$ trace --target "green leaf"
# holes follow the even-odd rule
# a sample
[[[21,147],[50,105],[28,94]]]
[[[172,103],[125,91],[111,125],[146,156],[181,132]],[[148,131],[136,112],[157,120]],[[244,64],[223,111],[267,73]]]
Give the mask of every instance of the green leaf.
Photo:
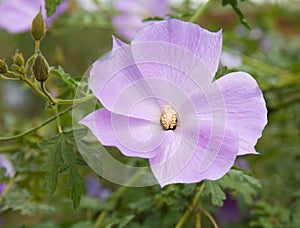
[[[190,200],[188,196],[192,196],[189,194],[193,191],[192,190],[195,185],[192,185],[188,187],[185,187],[189,185],[178,184],[176,185],[171,185],[161,191],[161,194],[157,195],[157,196],[156,200],[164,202],[171,210],[178,211],[182,211],[187,207],[189,200]]]
[[[224,192],[220,186],[218,182],[219,181],[209,181],[207,180],[203,182],[205,182],[205,186],[203,190],[203,195],[206,196],[210,195],[211,197],[211,201],[213,205],[221,207],[222,205],[223,207],[223,202],[226,198],[226,196]]]
[[[244,17],[243,13],[241,11],[238,6],[238,0],[222,0],[222,6],[226,6],[227,4],[231,5],[233,9],[239,17],[241,23],[250,30],[251,28],[250,26]],[[241,0],[243,1],[245,0]]]
[[[71,228],[93,228],[95,227],[93,223],[89,221],[82,221],[80,222],[79,222],[75,224],[72,225]]]
[[[42,167],[46,172],[45,178],[46,188],[50,193],[54,193],[57,185],[58,179],[58,175],[61,173],[68,176],[67,188],[70,190],[70,196],[73,202],[73,207],[76,209],[79,205],[81,197],[85,191],[85,180],[78,171],[78,167],[85,165],[84,161],[78,155],[78,150],[76,145],[76,141],[73,130],[68,132],[61,133],[55,136],[45,140],[38,144],[41,150],[49,154],[46,159]],[[78,130],[74,130],[77,136],[82,137],[88,132],[85,130],[80,129]]]
[[[56,7],[60,4],[62,0],[45,0],[46,6],[47,17],[49,17],[55,13],[56,9]]]
[[[117,228],[126,227],[131,227],[127,225],[135,216],[134,214],[130,214],[127,212],[128,213],[124,216],[123,214],[121,215],[120,216],[118,212],[114,213],[109,217],[106,217],[101,225],[101,227],[108,227],[106,228],[113,227],[119,227]]]
[[[108,211],[110,211],[114,209],[115,203],[111,201],[105,200],[107,201],[100,200],[99,198],[93,197],[84,196],[81,201],[80,208],[87,209],[89,209],[97,211],[103,210]]]
[[[42,171],[46,171],[45,180],[46,186],[46,190],[51,194],[55,192],[57,184],[58,179],[59,167],[63,164],[63,160],[61,151],[65,150],[64,149],[64,139],[61,134],[60,134],[53,137],[47,139],[38,144],[42,151],[44,151],[49,154],[46,159],[43,165],[42,166]]]
[[[71,166],[69,170],[69,176],[68,187],[71,191],[71,198],[73,202],[73,206],[76,210],[77,209],[80,203],[81,196],[85,193],[85,179],[78,173],[77,169],[73,166]]]
[[[261,185],[259,181],[245,172],[246,171],[235,169],[231,169],[220,181],[219,179],[220,186],[224,189],[232,189],[236,191],[237,193],[241,194],[244,199],[245,203],[250,204],[253,202],[253,197],[257,195],[257,189],[261,187]]]
[[[23,215],[33,216],[37,213],[42,211],[47,212],[52,212],[56,210],[53,207],[43,204],[31,201],[32,196],[31,195],[27,190],[23,189],[14,189],[14,190],[5,195],[3,205],[4,206],[0,209],[4,211],[6,210],[21,211],[19,212]]]
[[[164,18],[162,17],[155,16],[153,17],[149,17],[142,20],[143,22],[150,21],[157,21],[164,20]]]
[[[182,192],[184,196],[190,196],[194,193],[196,186],[196,184],[187,184],[189,185],[184,185],[183,188]]]
[[[193,16],[194,14],[194,12],[185,12],[183,13],[173,13],[167,14],[169,18],[174,18],[183,20],[185,18],[189,18]]]
[[[137,201],[131,203],[127,206],[131,209],[132,209],[136,210],[139,214],[140,213],[147,210],[152,207],[154,202],[153,201],[153,197],[146,197],[144,198],[143,198]]]
[[[135,216],[136,215],[128,215],[120,219],[119,224],[119,226],[117,227],[121,228],[126,226]]]
[[[299,227],[297,226],[293,226],[296,224],[290,224],[291,215],[289,214],[289,210],[287,210],[286,206],[278,205],[274,205],[269,202],[263,200],[259,200],[261,201],[256,202],[255,208],[251,211],[252,218],[254,218],[250,222],[250,226],[261,227]]]
[[[59,66],[58,69],[52,68],[51,69],[50,73],[55,76],[59,78],[60,79],[71,88],[73,92],[75,92],[80,83],[71,77],[70,74],[66,73],[63,68]]]
[[[222,66],[220,67],[219,67],[216,73],[214,78],[215,80],[228,73],[229,73],[228,70],[227,66]]]

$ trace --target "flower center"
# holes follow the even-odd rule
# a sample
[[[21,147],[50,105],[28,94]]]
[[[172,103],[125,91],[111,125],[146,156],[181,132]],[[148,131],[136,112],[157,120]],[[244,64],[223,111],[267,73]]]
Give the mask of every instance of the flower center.
[[[176,113],[174,109],[169,105],[166,105],[164,109],[164,112],[162,113],[161,120],[160,120],[163,130],[174,130],[176,129],[177,119]]]

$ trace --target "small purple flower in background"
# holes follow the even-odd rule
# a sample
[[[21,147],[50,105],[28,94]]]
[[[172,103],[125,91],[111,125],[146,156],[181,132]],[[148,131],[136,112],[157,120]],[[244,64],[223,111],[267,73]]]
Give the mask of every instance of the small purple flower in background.
[[[106,188],[103,188],[100,183],[98,178],[96,176],[92,175],[88,175],[86,176],[87,180],[86,186],[88,193],[88,195],[91,197],[96,197],[102,199],[107,199],[111,194],[111,190]]]
[[[118,34],[124,37],[128,40],[132,39],[136,31],[146,25],[154,22],[143,22],[142,20],[148,17],[157,16],[163,17],[168,13],[170,13],[170,9],[167,0],[125,0],[127,1],[121,0],[114,0],[114,6],[115,10],[119,12],[112,18],[112,22]]]
[[[0,29],[4,29],[11,33],[21,33],[30,31],[31,27],[32,21],[39,11],[42,6],[42,14],[45,20],[46,26],[48,27],[56,17],[63,13],[67,9],[69,5],[67,1],[63,1],[57,8],[55,14],[48,18],[46,15],[45,4],[45,0],[30,0],[26,1],[22,0],[2,0],[0,3]]]
[[[232,197],[228,194],[226,194],[226,199],[224,202],[223,206],[217,209],[216,216],[219,223],[221,227],[233,222],[238,222],[241,217],[241,211],[239,206],[237,200]]]
[[[242,61],[240,57],[236,55],[234,55],[226,51],[223,51],[220,58],[220,65],[229,67],[230,68],[237,68],[241,66],[242,65]]]
[[[262,49],[266,51],[270,50],[272,47],[272,42],[270,38],[268,37],[266,37],[262,39],[260,43],[261,50]]]
[[[2,155],[0,155],[0,168],[5,168],[6,170],[5,176],[13,177],[12,176],[14,175],[14,171],[11,163],[7,158]],[[6,184],[0,183],[0,195],[1,195],[6,187]]]
[[[237,167],[239,168],[250,172],[251,170],[249,166],[249,164],[247,160],[245,158],[239,157],[236,162]]]
[[[84,10],[90,12],[97,12],[95,11],[99,10],[99,5],[93,0],[78,0],[76,1],[78,5],[79,6]]]
[[[81,123],[89,127],[100,142],[104,145],[117,147],[124,155],[145,158],[149,158],[151,170],[161,186],[173,183],[190,183],[199,182],[205,179],[215,180],[220,178],[228,172],[234,163],[237,155],[256,154],[254,147],[267,122],[267,114],[266,105],[261,91],[256,82],[249,74],[242,72],[230,73],[214,81],[214,76],[217,70],[222,48],[222,32],[211,33],[195,24],[174,19],[170,19],[146,26],[138,31],[129,45],[113,38],[113,49],[109,54],[95,62],[91,68],[89,87],[104,107],[86,116]]]

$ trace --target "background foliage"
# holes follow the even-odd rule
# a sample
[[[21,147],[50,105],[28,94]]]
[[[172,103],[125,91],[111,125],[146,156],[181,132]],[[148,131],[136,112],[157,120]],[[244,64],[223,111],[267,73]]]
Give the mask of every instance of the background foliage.
[[[300,5],[297,0],[284,4],[256,4],[250,1],[224,0],[211,2],[197,21],[199,25],[212,31],[223,29],[223,50],[241,59],[241,65],[233,67],[227,62],[219,68],[218,75],[239,70],[248,72],[255,77],[262,89],[267,102],[269,122],[256,148],[260,155],[242,157],[248,164],[247,171],[239,169],[239,164],[220,180],[188,185],[177,184],[168,186],[162,189],[158,186],[131,188],[116,185],[96,176],[83,160],[74,141],[71,116],[70,105],[58,105],[63,133],[58,133],[54,109],[49,108],[48,102],[37,96],[23,82],[0,80],[0,130],[0,153],[5,155],[12,161],[16,175],[10,179],[1,174],[1,183],[7,183],[8,191],[0,197],[0,219],[4,227],[75,227],[162,227],[173,227],[186,216],[184,227],[198,226],[201,222],[203,227],[210,227],[217,223],[222,227],[300,227],[300,101]],[[51,68],[51,74],[46,87],[60,99],[72,99],[76,88],[80,79],[92,63],[111,48],[111,34],[117,34],[110,22],[110,18],[114,12],[111,7],[104,7],[94,12],[83,11],[73,0],[72,4],[67,12],[55,21],[42,42],[41,49]],[[13,62],[12,58],[17,48],[27,60],[33,54],[34,44],[29,34],[12,35],[0,29],[0,56],[10,66]],[[174,7],[172,16],[187,20],[197,11],[201,4],[194,4],[187,1]],[[98,192],[107,189],[111,192],[109,198],[92,195],[88,183],[88,175],[92,175],[95,183],[101,183]],[[225,210],[231,210],[239,217],[230,223],[222,222],[222,205]],[[22,137],[17,137],[12,140],[5,140],[6,136],[18,135],[48,120],[50,122]],[[54,12],[57,1],[46,0],[49,15]],[[230,198],[238,205],[237,209],[228,206]],[[112,148],[107,148],[117,157],[121,157],[116,150]],[[87,132],[81,129],[77,134],[84,136]],[[122,162],[133,162],[132,159],[122,158]]]

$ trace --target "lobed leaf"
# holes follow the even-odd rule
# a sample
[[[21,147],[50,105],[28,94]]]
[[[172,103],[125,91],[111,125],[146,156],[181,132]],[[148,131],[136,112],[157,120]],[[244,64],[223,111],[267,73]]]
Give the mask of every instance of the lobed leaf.
[[[262,187],[259,181],[245,172],[246,171],[235,169],[231,169],[219,182],[223,189],[232,189],[241,194],[244,199],[245,203],[250,204],[253,202],[253,197],[257,195],[257,189]]]
[[[51,194],[55,192],[57,184],[59,171],[59,167],[63,164],[63,160],[61,151],[65,150],[64,149],[64,142],[62,134],[60,134],[53,137],[46,139],[37,145],[41,148],[41,150],[49,154],[48,155],[45,161],[41,167],[43,171],[46,171],[45,178],[46,190]]]
[[[42,151],[49,153],[42,167],[43,170],[46,171],[45,178],[46,189],[47,189],[49,193],[54,193],[56,189],[58,180],[58,175],[61,173],[68,176],[68,181],[67,186],[70,191],[70,196],[73,202],[74,208],[78,208],[80,201],[81,197],[85,191],[85,181],[78,171],[78,167],[85,165],[84,161],[78,155],[77,151],[76,142],[73,130],[68,132],[64,132],[43,141],[39,145]],[[82,137],[88,132],[85,130],[80,129],[75,131],[77,136]]]
[[[45,0],[45,6],[47,14],[47,17],[49,17],[55,13],[56,9],[56,7],[60,4],[62,0]]]
[[[33,216],[37,213],[42,212],[40,211],[47,212],[52,212],[56,210],[53,207],[43,204],[35,202],[32,201],[32,197],[30,193],[27,190],[23,189],[14,189],[14,191],[10,191],[9,193],[5,195],[4,200],[4,204],[1,210],[4,211],[8,210],[19,211],[22,215]]]
[[[205,186],[203,190],[203,195],[205,196],[209,196],[210,194],[212,204],[219,207],[223,206],[223,202],[226,198],[226,195],[222,189],[217,181],[211,181],[207,180],[203,182],[205,182]]]

